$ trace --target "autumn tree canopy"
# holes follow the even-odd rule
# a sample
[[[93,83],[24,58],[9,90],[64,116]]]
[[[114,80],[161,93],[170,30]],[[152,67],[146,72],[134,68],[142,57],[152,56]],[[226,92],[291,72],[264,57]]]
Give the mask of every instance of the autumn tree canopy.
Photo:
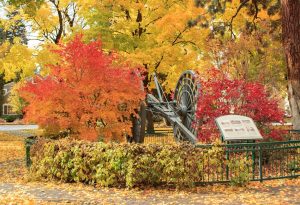
[[[156,72],[165,90],[169,92],[173,89],[180,74],[187,69],[199,70],[201,76],[208,77],[207,72],[211,67],[215,67],[234,79],[252,82],[259,80],[273,96],[281,96],[282,99],[287,96],[287,85],[289,85],[289,94],[295,116],[294,125],[298,123],[299,113],[298,109],[299,99],[297,88],[299,83],[297,63],[298,56],[297,51],[299,43],[290,43],[297,42],[299,28],[297,31],[297,16],[299,8],[299,1],[287,0],[186,0],[182,1],[174,0],[161,1],[157,0],[137,1],[126,0],[118,1],[105,0],[101,1],[86,0],[1,0],[3,6],[12,19],[1,18],[1,26],[6,30],[21,20],[29,32],[27,39],[39,41],[38,47],[34,50],[23,44],[18,38],[12,40],[13,44],[5,41],[0,47],[0,72],[5,74],[4,78],[8,81],[16,78],[15,72],[21,73],[22,80],[38,71],[43,76],[49,76],[52,72],[48,64],[58,63],[60,56],[50,50],[57,49],[57,44],[70,42],[77,33],[84,33],[84,42],[89,42],[101,37],[102,41],[102,48],[107,52],[118,52],[118,58],[112,61],[120,67],[139,67],[146,71],[143,80],[145,85],[151,90],[151,73]],[[282,26],[281,22],[292,22],[286,23]],[[281,46],[283,39],[285,46]]]
[[[101,36],[104,50],[116,50],[120,53],[119,64],[126,62],[134,67],[141,66],[147,71],[144,81],[146,86],[151,85],[151,75],[154,71],[158,73],[162,84],[167,91],[174,89],[176,81],[181,73],[187,69],[197,70],[205,74],[206,70],[212,67],[217,67],[237,76],[251,80],[259,78],[266,84],[275,88],[276,92],[283,92],[286,86],[284,82],[285,72],[284,57],[280,40],[280,18],[278,14],[279,6],[277,0],[267,1],[242,1],[238,0],[202,1],[187,0],[183,1],[133,1],[129,0],[121,1],[114,1],[106,0],[102,1],[64,0],[32,0],[20,1],[4,1],[8,11],[18,10],[20,15],[16,16],[25,20],[30,26],[34,38],[42,42],[37,50],[23,50],[29,55],[24,57],[26,61],[24,71],[33,70],[37,64],[42,74],[46,75],[49,71],[45,65],[58,59],[48,50],[60,41],[68,41],[78,32],[84,33],[87,41],[97,38]],[[5,63],[2,69],[10,69]],[[279,73],[279,75],[269,75],[273,72]],[[14,52],[12,56],[19,56]],[[20,62],[20,59],[13,59]]]
[[[151,75],[154,71],[159,74],[163,86],[169,91],[175,87],[176,81],[181,73],[188,68],[192,68],[197,69],[199,64],[198,57],[205,42],[206,36],[210,33],[209,29],[201,29],[200,26],[193,26],[188,22],[198,15],[205,12],[204,8],[196,7],[193,1],[189,0],[179,1],[161,1],[157,0],[145,1],[133,1],[129,0],[119,1],[112,1],[108,0],[100,1],[92,1],[88,2],[79,0],[78,3],[82,5],[82,14],[90,27],[85,33],[90,38],[94,38],[100,34],[104,42],[104,47],[111,50],[112,49],[118,50],[122,56],[122,61],[126,61],[133,65],[142,65],[149,75],[145,75],[145,86],[151,86]]]
[[[21,95],[28,104],[25,108],[25,120],[36,123],[49,132],[56,132],[67,130],[83,139],[96,140],[101,137],[106,140],[111,138],[115,139],[122,140],[125,133],[130,133],[131,124],[130,119],[135,114],[140,102],[144,97],[142,84],[142,80],[132,67],[120,67],[113,64],[113,60],[117,58],[115,54],[106,54],[101,48],[101,43],[99,40],[85,44],[82,40],[82,36],[74,37],[76,38],[65,45],[60,45],[58,50],[52,51],[58,54],[61,60],[59,64],[50,66],[50,73],[47,77],[38,76],[34,78],[33,82],[28,82],[25,86],[20,89]]]

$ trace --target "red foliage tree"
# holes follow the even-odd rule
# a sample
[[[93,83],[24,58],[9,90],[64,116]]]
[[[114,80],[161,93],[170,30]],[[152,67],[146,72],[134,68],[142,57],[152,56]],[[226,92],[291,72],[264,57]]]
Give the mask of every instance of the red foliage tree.
[[[202,80],[202,87],[197,107],[196,115],[200,126],[199,127],[198,138],[202,141],[209,142],[220,135],[215,123],[216,118],[222,115],[233,114],[244,115],[253,119],[257,124],[257,125],[265,139],[282,140],[282,131],[272,130],[270,126],[271,122],[283,122],[284,116],[284,111],[280,109],[277,100],[269,96],[264,86],[257,82],[247,82],[244,80],[231,80],[223,73],[216,69],[211,69],[209,73],[209,80]]]
[[[82,36],[77,36],[70,42],[65,45],[60,45],[60,49],[55,51],[61,59],[61,64],[50,66],[51,73],[46,78],[36,77],[33,82],[27,83],[20,91],[21,95],[29,104],[24,108],[26,121],[35,122],[50,132],[58,132],[64,130],[69,130],[73,133],[77,133],[82,139],[95,140],[100,136],[107,140],[116,137],[120,140],[122,135],[126,132],[130,133],[131,124],[130,119],[131,116],[139,106],[140,101],[145,98],[142,86],[142,80],[132,68],[116,66],[112,63],[116,56],[105,54],[102,50],[100,41],[91,42],[86,44],[82,42]]]

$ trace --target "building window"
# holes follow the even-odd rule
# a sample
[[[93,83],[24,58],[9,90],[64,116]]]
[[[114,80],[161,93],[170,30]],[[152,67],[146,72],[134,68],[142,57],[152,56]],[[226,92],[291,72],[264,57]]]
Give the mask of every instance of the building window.
[[[4,104],[3,107],[3,115],[14,115],[17,113],[13,112],[12,106],[8,104]]]

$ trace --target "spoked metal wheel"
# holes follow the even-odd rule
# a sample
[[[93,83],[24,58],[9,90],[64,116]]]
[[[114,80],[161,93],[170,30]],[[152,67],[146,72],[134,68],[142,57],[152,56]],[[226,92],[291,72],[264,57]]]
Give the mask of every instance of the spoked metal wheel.
[[[188,70],[183,73],[180,77],[176,86],[175,92],[174,95],[174,99],[176,103],[176,107],[175,108],[181,119],[183,125],[191,132],[196,136],[197,135],[197,131],[196,127],[194,123],[196,119],[195,112],[196,114],[197,103],[199,95],[200,85],[195,72]],[[174,127],[174,137],[178,140],[184,141],[188,140],[188,139],[176,124]]]
[[[178,125],[174,125],[173,131],[174,135],[176,141],[187,141],[189,140],[185,137],[183,132],[181,131],[179,126]]]

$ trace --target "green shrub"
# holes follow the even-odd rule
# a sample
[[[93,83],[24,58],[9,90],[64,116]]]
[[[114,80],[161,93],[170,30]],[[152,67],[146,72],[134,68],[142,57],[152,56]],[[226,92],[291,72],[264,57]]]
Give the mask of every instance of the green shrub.
[[[3,115],[2,118],[7,122],[13,122],[17,119],[20,119],[22,117],[19,115]]]
[[[231,178],[231,184],[237,186],[241,186],[246,184],[249,182],[252,171],[252,166],[251,168],[252,162],[252,161],[245,156],[239,156],[241,157],[229,160],[228,165],[229,169],[232,173]]]
[[[293,153],[295,157],[293,160],[288,163],[288,169],[291,174],[294,175],[299,172],[300,172],[300,157],[296,157],[299,156],[300,156],[300,148],[298,148],[295,153]]]
[[[218,179],[224,172],[227,162],[225,158],[224,148],[217,143],[210,148],[204,147],[197,148],[189,144],[159,145],[131,144],[124,144],[78,141],[66,138],[59,140],[41,139],[31,148],[32,161],[32,165],[30,169],[30,174],[33,179],[58,180],[65,182],[80,182],[88,184],[97,184],[101,186],[127,187],[148,186],[155,186],[161,184],[165,184],[178,187],[194,186],[195,182],[198,182]]]

